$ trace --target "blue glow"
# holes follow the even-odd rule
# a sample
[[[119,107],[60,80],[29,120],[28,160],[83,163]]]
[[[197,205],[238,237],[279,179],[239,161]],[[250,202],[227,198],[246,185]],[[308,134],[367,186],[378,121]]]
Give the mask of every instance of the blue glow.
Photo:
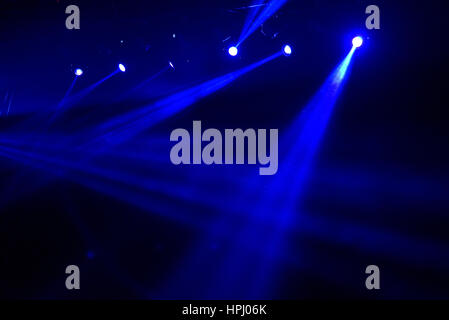
[[[87,258],[90,259],[96,258],[95,257],[95,253],[94,252],[89,250],[87,253]]]
[[[126,68],[123,64],[119,64],[119,66],[118,66],[120,71],[123,72],[127,71],[126,70]]]
[[[75,75],[77,76],[81,76],[83,74],[83,70],[79,68],[75,70]]]
[[[290,46],[288,45],[286,45],[283,47],[283,51],[286,56],[288,56],[292,54],[292,50]]]
[[[169,61],[169,66],[174,69],[175,69],[175,68],[172,62]]]
[[[362,46],[363,42],[363,38],[359,36],[358,36],[354,38],[353,37],[352,43],[353,47],[358,48]]]
[[[234,46],[233,46],[229,48],[228,51],[229,55],[234,56],[236,56],[238,53],[238,48]]]

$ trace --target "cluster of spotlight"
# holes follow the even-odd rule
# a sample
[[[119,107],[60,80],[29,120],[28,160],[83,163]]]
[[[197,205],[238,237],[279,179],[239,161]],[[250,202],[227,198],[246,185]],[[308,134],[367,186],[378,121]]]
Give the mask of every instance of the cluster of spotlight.
[[[77,68],[74,72],[77,77],[82,76],[84,72],[83,71],[81,68]],[[126,72],[126,66],[124,64],[120,63],[118,66],[118,70],[121,72]],[[169,65],[172,69],[176,69],[175,68],[172,62],[169,61]]]
[[[362,46],[363,42],[363,38],[359,36],[358,36],[354,38],[353,37],[352,44],[354,48],[358,48]],[[284,45],[282,49],[282,53],[286,56],[290,56],[291,55],[293,51],[291,46],[289,45]],[[234,57],[238,55],[238,50],[237,46],[231,46],[228,50],[229,55]]]
[[[292,54],[292,49],[290,45],[285,45],[284,47],[283,45],[282,51],[285,56],[288,56]],[[235,46],[231,46],[228,50],[229,55],[233,57],[237,56],[238,54],[238,48]]]
[[[361,47],[363,43],[363,38],[360,36],[358,36],[354,38],[353,37],[352,44],[354,48],[359,48]],[[290,56],[291,55],[293,51],[291,46],[289,45],[284,45],[282,49],[282,53],[286,56]],[[229,55],[233,57],[237,56],[238,54],[238,50],[237,46],[231,46],[228,50]],[[83,75],[83,70],[79,68],[78,67],[75,71],[75,75],[78,77]],[[126,72],[126,68],[124,64],[120,63],[118,66],[118,70],[122,72]],[[172,62],[169,62],[169,66],[174,70],[174,66]]]
[[[84,72],[81,68],[77,68],[74,72],[77,77],[82,76]],[[118,70],[122,72],[126,72],[126,68],[124,64],[120,63],[118,66]]]

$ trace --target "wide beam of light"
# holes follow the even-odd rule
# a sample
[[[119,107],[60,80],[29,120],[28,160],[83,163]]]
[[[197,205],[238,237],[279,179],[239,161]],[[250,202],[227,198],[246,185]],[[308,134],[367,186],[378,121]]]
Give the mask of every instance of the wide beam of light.
[[[285,237],[290,225],[297,219],[295,207],[303,194],[304,186],[312,167],[313,160],[319,148],[338,98],[340,94],[356,48],[354,46],[348,54],[327,79],[323,85],[290,127],[285,138],[280,142],[289,150],[276,178],[266,190],[267,194],[256,213],[272,222],[273,228],[270,234],[265,234],[261,238],[261,230],[249,230],[252,240],[263,239],[263,241],[257,241],[258,245],[263,247],[265,253],[257,263],[258,269],[253,272],[254,276],[253,283],[256,283],[251,294],[270,295],[270,292],[277,280],[273,278],[276,273],[279,257],[285,255]],[[246,238],[246,241],[252,241]]]

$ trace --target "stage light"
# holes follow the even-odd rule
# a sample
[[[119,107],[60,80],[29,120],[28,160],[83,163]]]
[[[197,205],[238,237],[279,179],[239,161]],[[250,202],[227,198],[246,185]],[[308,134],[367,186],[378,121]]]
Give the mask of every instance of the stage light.
[[[121,65],[120,63],[118,67],[121,72],[125,72],[126,71],[126,67],[122,64]]]
[[[175,68],[172,62],[169,61],[169,66],[174,69],[175,69]]]
[[[353,47],[358,48],[362,46],[363,42],[363,38],[359,36],[355,37],[352,41]]]
[[[228,51],[229,55],[234,56],[236,56],[238,54],[238,50],[237,47],[233,46],[231,47],[230,47]]]
[[[292,50],[290,46],[289,45],[285,45],[283,48],[283,51],[284,55],[288,56],[292,54]]]
[[[83,70],[79,68],[75,70],[75,75],[77,76],[81,76],[83,74]]]

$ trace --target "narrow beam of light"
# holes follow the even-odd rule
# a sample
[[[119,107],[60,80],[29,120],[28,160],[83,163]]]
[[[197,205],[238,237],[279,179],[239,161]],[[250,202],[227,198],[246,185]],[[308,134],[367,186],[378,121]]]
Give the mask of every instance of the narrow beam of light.
[[[134,87],[123,94],[121,96],[118,100],[122,100],[126,98],[131,94],[132,94],[141,89],[150,83],[150,82],[159,77],[169,70],[172,69],[174,70],[173,64],[170,61],[169,64],[164,67],[160,70],[143,81]]]
[[[58,103],[55,108],[50,110],[50,113],[41,114],[37,117],[32,117],[25,120],[21,125],[27,127],[30,125],[34,125],[34,123],[39,123],[48,125],[52,123],[60,112],[61,107],[65,105],[75,86],[79,77],[84,73],[82,69],[78,68],[74,71],[75,76],[72,81],[69,87],[62,98]]]
[[[115,75],[120,71],[116,70],[100,80],[81,91],[74,95],[65,99],[64,99],[63,103],[60,104],[57,111],[52,118],[52,120],[57,117],[66,110],[72,106],[77,103],[88,95],[100,85]],[[76,76],[74,82],[79,77],[77,76]]]
[[[247,6],[235,8],[235,10],[242,10],[256,8],[261,7],[267,5],[263,3],[265,1],[263,0],[257,0],[252,2],[254,3],[254,4]]]
[[[248,27],[246,32],[242,33],[236,46],[238,47],[256,30],[268,19],[278,10],[285,4],[287,0],[271,0],[270,2],[253,22],[250,27]]]
[[[262,2],[264,2],[264,0],[253,0],[253,4],[252,5],[248,7],[249,11],[239,38],[239,42],[240,44],[243,38],[243,37],[247,32],[249,28],[253,22],[255,18],[260,11],[262,7],[262,6],[266,5]]]
[[[75,71],[75,73],[76,75],[73,80],[70,86],[57,106],[57,111],[66,101],[66,100],[70,95],[76,83],[79,76]]]

